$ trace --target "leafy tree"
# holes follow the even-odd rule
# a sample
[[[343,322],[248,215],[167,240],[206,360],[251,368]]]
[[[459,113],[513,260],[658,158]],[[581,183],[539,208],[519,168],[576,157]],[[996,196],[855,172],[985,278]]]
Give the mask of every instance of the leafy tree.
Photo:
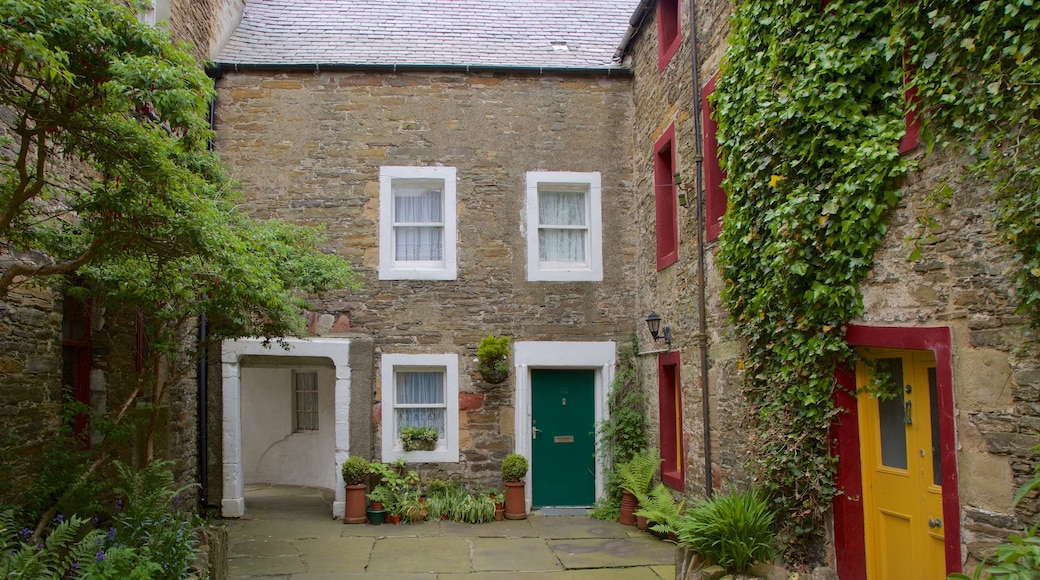
[[[146,395],[149,427],[146,456],[153,458],[152,442],[159,412],[172,386],[192,372],[205,345],[193,339],[197,317],[206,314],[212,341],[246,336],[275,337],[304,335],[304,296],[332,288],[353,289],[358,283],[348,262],[320,251],[324,238],[315,230],[280,222],[253,220],[235,207],[237,191],[208,143],[213,135],[205,116],[215,94],[210,80],[185,46],[173,43],[166,31],[139,23],[133,6],[114,0],[0,0],[0,236],[11,258],[0,266],[0,299],[18,284],[61,284],[71,295],[95,300],[114,312],[141,319],[150,344],[145,368],[127,394],[105,418],[113,430],[137,414],[139,393]],[[92,477],[112,457],[112,442],[97,446],[80,482]],[[41,516],[37,533],[54,514],[53,508]]]

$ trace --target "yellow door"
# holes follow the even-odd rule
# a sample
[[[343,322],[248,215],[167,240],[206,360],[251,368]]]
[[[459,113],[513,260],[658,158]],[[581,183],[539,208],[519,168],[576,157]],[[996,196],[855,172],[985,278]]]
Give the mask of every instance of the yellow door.
[[[945,579],[945,550],[942,515],[941,465],[934,354],[928,351],[870,349],[863,352],[872,364],[860,362],[857,369],[857,385],[864,388],[875,375],[887,382],[895,396],[884,400],[861,391],[859,399],[859,426],[861,439],[867,567],[868,577],[873,580],[926,579]]]

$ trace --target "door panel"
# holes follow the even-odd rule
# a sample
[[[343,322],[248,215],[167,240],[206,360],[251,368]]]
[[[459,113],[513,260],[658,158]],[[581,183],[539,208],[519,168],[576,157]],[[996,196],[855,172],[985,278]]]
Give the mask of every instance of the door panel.
[[[595,499],[595,448],[594,371],[590,369],[566,370],[534,369],[531,373],[532,399],[532,502],[534,507],[555,506],[591,506]]]
[[[857,385],[864,388],[876,377],[883,378],[891,387],[892,397],[884,400],[862,392],[859,397],[859,411],[867,565],[868,578],[879,580],[907,578],[938,579],[945,577],[945,542],[942,527],[942,495],[936,401],[935,362],[931,351],[917,351],[872,349],[864,352],[871,363],[860,363],[857,369]]]

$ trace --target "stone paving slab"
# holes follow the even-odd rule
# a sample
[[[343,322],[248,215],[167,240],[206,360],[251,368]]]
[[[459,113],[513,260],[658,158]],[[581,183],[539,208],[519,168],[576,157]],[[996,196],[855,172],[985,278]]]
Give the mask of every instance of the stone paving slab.
[[[472,568],[473,572],[493,571],[546,572],[562,570],[562,566],[543,538],[473,538]]]
[[[602,539],[571,539],[550,541],[549,546],[567,569],[594,568],[612,568],[636,566],[656,566],[674,564],[674,546],[652,537],[648,536],[644,538]],[[661,550],[661,544],[672,546],[672,549]]]
[[[368,572],[384,573],[462,573],[471,571],[470,564],[471,544],[467,539],[456,537],[435,537],[384,538],[378,541],[372,551]]]

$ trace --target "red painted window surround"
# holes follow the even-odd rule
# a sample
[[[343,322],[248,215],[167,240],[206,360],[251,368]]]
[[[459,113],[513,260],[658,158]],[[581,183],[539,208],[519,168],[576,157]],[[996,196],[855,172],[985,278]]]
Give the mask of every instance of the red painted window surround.
[[[952,337],[949,327],[881,327],[849,325],[846,340],[853,346],[932,351],[935,357],[941,451],[946,570],[947,574],[961,571],[960,548],[961,539],[952,382]],[[835,403],[840,412],[831,427],[832,454],[839,457],[837,468],[837,485],[843,492],[833,501],[835,550],[838,555],[837,570],[839,578],[855,580],[866,579],[866,562],[864,517],[862,499],[863,487],[861,467],[855,373],[846,367],[836,370],[836,378],[841,388],[835,389]]]
[[[666,486],[679,491],[684,491],[684,451],[682,441],[682,421],[681,386],[679,368],[680,360],[678,351],[672,351],[658,355],[658,375],[660,452],[662,460],[661,471],[661,480]]]
[[[682,41],[680,4],[679,0],[657,0],[658,42],[659,72],[665,69],[676,52]]]
[[[657,270],[661,270],[677,261],[679,244],[678,235],[677,195],[675,180],[675,129],[673,124],[663,133],[654,146],[654,169],[655,219]]]
[[[706,224],[705,239],[709,242],[716,240],[721,232],[722,220],[726,210],[727,198],[721,182],[725,179],[726,174],[720,163],[718,152],[718,142],[716,137],[717,125],[712,118],[713,111],[709,101],[709,96],[714,93],[718,72],[703,86],[701,100],[704,164],[705,224]]]
[[[905,118],[905,132],[899,143],[899,153],[904,154],[910,151],[916,147],[920,140],[921,116],[920,96],[916,87],[911,86],[905,89],[904,96],[907,106],[907,110]],[[904,84],[908,84],[910,80],[910,71],[908,70],[905,76]]]
[[[73,400],[90,407],[90,370],[92,355],[90,311],[90,303],[67,297],[65,303],[62,333],[63,367],[63,380]],[[90,439],[89,432],[89,415],[79,412],[74,419],[74,434],[81,448],[88,448]]]

